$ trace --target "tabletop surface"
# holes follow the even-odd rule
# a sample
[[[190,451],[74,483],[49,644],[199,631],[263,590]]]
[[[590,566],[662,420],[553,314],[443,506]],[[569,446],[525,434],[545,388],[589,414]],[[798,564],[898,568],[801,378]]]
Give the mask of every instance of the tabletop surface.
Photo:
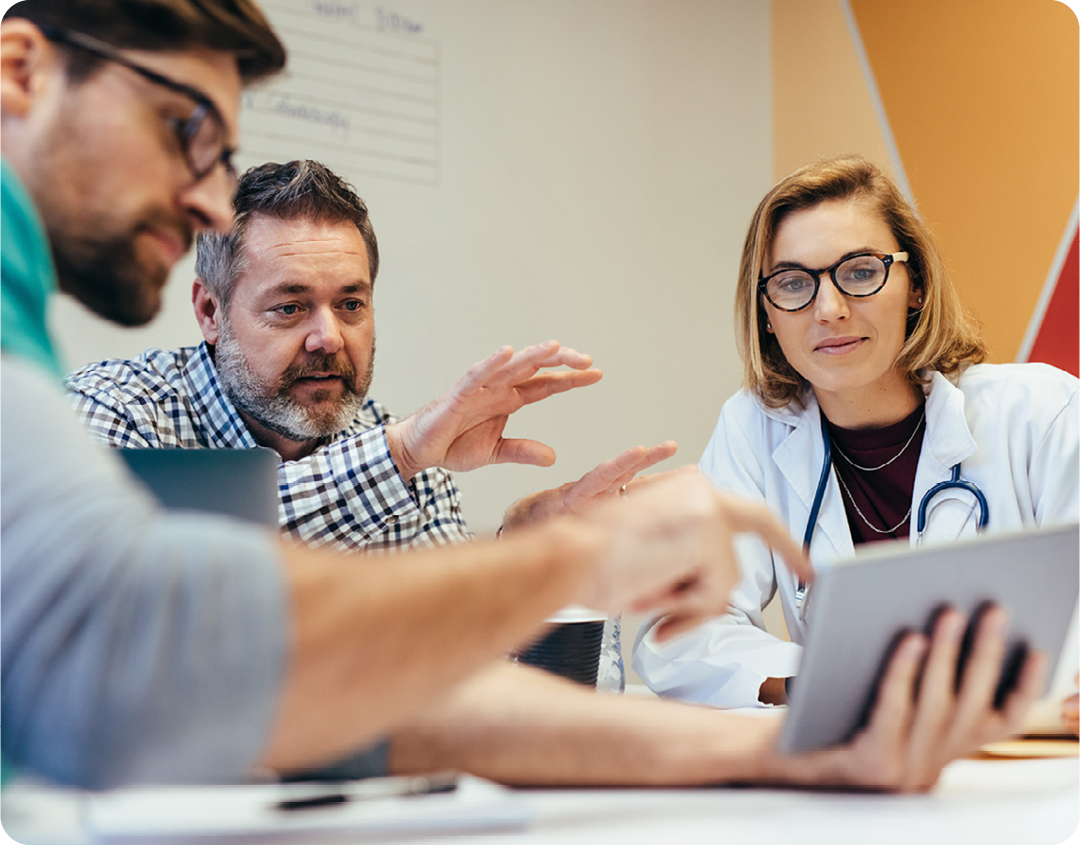
[[[532,823],[515,831],[393,837],[394,845],[451,842],[461,845],[489,845],[500,842],[557,843],[561,845],[605,843],[785,843],[843,845],[850,843],[922,845],[975,842],[981,845],[1051,845],[1071,841],[1080,821],[1080,759],[985,759],[956,761],[946,769],[937,787],[929,794],[908,796],[777,789],[725,788],[693,789],[597,789],[513,790],[514,801],[525,800],[535,813]],[[90,840],[81,824],[83,796],[79,793],[16,785],[4,791],[0,816],[8,836],[27,845],[83,845]],[[287,841],[328,841],[320,838],[289,837]],[[371,842],[371,837],[333,840]]]

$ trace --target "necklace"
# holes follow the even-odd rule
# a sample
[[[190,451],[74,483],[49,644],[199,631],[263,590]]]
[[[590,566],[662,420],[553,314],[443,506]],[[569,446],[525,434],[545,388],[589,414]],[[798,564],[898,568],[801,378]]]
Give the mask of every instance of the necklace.
[[[853,461],[834,443],[836,450],[845,461],[853,467],[859,470],[870,472],[880,470],[888,466],[904,454],[910,445],[925,419],[925,404],[919,421],[908,440],[901,449],[895,456],[879,466],[873,467],[865,467],[857,464]]]
[[[907,522],[911,514],[911,509],[910,507],[901,521],[891,528],[883,530],[878,528],[870,522],[859,508],[854,498],[838,470],[835,474],[842,488],[855,510],[857,514],[865,525],[878,534],[892,534]]]

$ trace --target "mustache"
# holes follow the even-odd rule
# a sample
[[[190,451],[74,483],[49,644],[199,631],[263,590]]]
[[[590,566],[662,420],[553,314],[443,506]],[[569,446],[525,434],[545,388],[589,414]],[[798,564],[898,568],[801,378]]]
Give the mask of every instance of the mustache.
[[[317,374],[334,373],[342,378],[347,390],[353,390],[356,376],[355,367],[347,360],[342,360],[334,356],[319,356],[303,363],[287,368],[280,378],[280,390],[286,390],[299,380]]]

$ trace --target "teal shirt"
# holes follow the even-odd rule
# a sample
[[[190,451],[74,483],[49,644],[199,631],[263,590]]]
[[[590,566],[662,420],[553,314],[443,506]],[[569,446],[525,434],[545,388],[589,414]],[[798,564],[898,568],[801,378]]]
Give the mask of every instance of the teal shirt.
[[[64,369],[48,329],[47,316],[49,300],[58,288],[56,273],[44,228],[31,199],[14,171],[6,161],[0,161],[0,348],[5,352],[31,360],[47,369],[59,379],[63,377]]]
[[[18,355],[42,365],[59,379],[63,377],[63,368],[47,328],[47,311],[49,299],[57,289],[56,275],[43,226],[30,198],[14,171],[6,161],[0,160],[0,347],[4,352]],[[15,773],[5,756],[0,753],[0,786],[6,785]]]

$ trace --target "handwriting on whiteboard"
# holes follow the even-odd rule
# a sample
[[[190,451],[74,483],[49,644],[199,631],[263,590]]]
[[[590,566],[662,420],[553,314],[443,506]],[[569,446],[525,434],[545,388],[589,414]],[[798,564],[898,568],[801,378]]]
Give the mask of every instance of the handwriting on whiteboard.
[[[423,23],[383,5],[371,5],[360,0],[268,0],[261,5],[288,48],[288,63],[285,73],[246,92],[241,105],[241,166],[300,158],[316,158],[355,181],[361,177],[377,176],[421,184],[438,185],[441,111],[441,44],[424,34]]]

